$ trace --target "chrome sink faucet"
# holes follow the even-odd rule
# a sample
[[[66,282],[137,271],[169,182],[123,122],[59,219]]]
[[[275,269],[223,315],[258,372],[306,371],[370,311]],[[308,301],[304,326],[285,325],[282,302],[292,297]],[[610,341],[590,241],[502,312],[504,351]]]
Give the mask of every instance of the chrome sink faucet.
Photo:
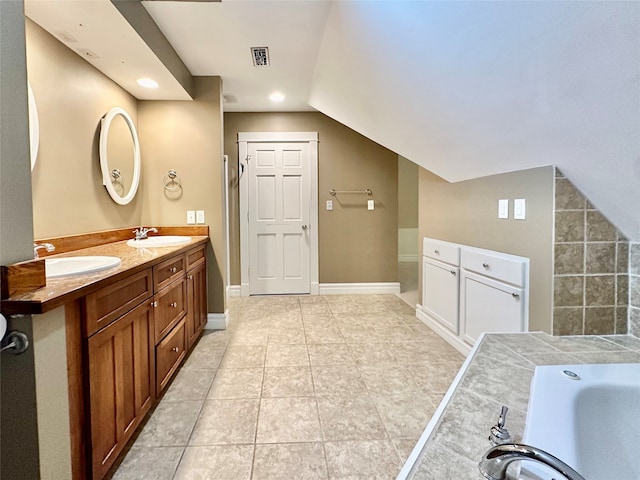
[[[44,249],[48,252],[50,253],[54,251],[55,251],[55,246],[50,243],[41,243],[40,244],[34,243],[34,259],[38,259],[39,255],[38,250],[40,249]]]
[[[142,240],[148,238],[148,234],[149,232],[158,233],[158,230],[155,228],[150,228],[140,227],[140,228],[133,231],[135,235],[135,240]]]
[[[586,480],[581,475],[572,468],[556,457],[541,449],[529,445],[521,444],[502,444],[490,448],[483,456],[478,466],[481,473],[486,479],[493,480],[507,480],[507,468],[513,461],[520,460],[530,460],[547,466],[559,473],[569,480]]]

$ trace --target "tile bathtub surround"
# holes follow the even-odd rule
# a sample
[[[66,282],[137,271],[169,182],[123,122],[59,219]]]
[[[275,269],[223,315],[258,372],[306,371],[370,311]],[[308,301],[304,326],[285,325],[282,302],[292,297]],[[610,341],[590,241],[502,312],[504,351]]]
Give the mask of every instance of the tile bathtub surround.
[[[395,478],[465,358],[415,318],[415,311],[397,297],[388,295],[233,298],[230,303],[230,324],[228,330],[205,333],[112,478],[119,480],[148,478],[150,470],[165,479],[219,478],[225,480],[300,479]]]
[[[629,322],[629,244],[622,234],[582,195],[560,171],[556,168],[555,193],[554,287],[553,335],[584,335],[627,334]]]
[[[409,477],[414,480],[438,480],[449,478],[474,480],[483,478],[478,471],[477,465],[481,457],[490,446],[488,440],[490,428],[496,423],[502,405],[507,405],[509,409],[506,426],[515,442],[521,441],[524,431],[531,379],[536,365],[595,363],[640,363],[640,339],[629,335],[560,337],[551,336],[543,333],[527,333],[523,334],[494,334],[486,335],[476,351],[446,407],[435,429],[431,434]]]

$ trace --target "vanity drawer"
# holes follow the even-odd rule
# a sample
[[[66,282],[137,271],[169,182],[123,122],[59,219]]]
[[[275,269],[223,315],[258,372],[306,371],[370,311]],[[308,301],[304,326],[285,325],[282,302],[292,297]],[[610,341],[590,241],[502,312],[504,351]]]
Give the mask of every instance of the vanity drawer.
[[[492,255],[484,252],[468,249],[463,249],[461,256],[461,265],[464,269],[478,273],[505,282],[518,286],[523,286],[525,281],[526,262],[522,259],[509,258],[505,256]]]
[[[154,308],[154,319],[155,343],[157,344],[175,324],[179,322],[185,314],[187,309],[186,296],[186,283],[183,279],[170,286],[158,294],[155,295],[153,304]]]
[[[205,250],[205,246],[201,246],[187,252],[186,255],[187,264],[186,269],[187,271],[205,262],[206,254]]]
[[[156,375],[157,395],[160,395],[170,380],[186,354],[185,320],[181,320],[174,328],[156,347]]]
[[[459,266],[460,264],[460,246],[447,242],[427,238],[423,238],[423,256],[441,261],[452,265]]]
[[[185,255],[178,255],[162,262],[153,267],[154,287],[154,291],[157,292],[177,279],[183,277],[185,272]]]
[[[142,302],[153,295],[153,286],[151,269],[147,269],[103,288],[88,295],[85,300],[85,335],[90,336]]]

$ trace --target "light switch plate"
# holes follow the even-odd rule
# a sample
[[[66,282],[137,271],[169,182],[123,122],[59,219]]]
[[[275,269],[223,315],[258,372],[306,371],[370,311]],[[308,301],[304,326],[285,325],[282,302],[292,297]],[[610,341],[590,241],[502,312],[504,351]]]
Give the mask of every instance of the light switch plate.
[[[196,220],[195,211],[190,210],[188,211],[187,212],[187,224],[195,224],[196,222]]]
[[[498,218],[503,219],[508,219],[509,217],[509,210],[508,199],[499,199]]]
[[[374,210],[375,206],[374,204],[374,200],[368,200],[367,203],[368,210]]]
[[[332,200],[327,200],[326,203],[326,210],[328,211],[332,211],[333,209],[333,204]]]
[[[205,222],[205,214],[204,210],[200,210],[196,211],[196,223],[200,224],[204,224]]]
[[[522,220],[526,219],[526,199],[515,199],[514,202],[514,219],[518,219]]]

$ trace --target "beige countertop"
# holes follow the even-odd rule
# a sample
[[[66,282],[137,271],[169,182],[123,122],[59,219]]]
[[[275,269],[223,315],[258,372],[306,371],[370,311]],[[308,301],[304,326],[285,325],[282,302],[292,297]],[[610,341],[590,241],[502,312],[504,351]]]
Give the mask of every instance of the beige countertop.
[[[531,381],[535,367],[540,365],[608,363],[640,363],[640,338],[625,335],[601,336],[554,337],[543,333],[524,333],[520,334],[486,334],[461,370],[452,386],[401,473],[398,479],[435,480],[449,479],[474,480],[483,478],[479,473],[477,465],[482,456],[490,446],[488,439],[490,428],[496,423],[502,405],[508,406],[507,427],[514,441],[521,441],[523,436]]]
[[[207,243],[209,239],[207,236],[192,236],[189,243],[176,246],[155,248],[137,248],[129,246],[123,241],[96,246],[58,255],[50,256],[46,258],[61,258],[65,257],[98,255],[103,256],[115,256],[121,258],[121,264],[113,268],[95,273],[48,279],[46,286],[28,293],[13,296],[1,301],[2,310],[3,314],[40,314],[51,310],[67,302],[72,301],[100,288],[116,281],[126,276],[151,267],[164,259],[181,252],[185,252],[199,245]]]

